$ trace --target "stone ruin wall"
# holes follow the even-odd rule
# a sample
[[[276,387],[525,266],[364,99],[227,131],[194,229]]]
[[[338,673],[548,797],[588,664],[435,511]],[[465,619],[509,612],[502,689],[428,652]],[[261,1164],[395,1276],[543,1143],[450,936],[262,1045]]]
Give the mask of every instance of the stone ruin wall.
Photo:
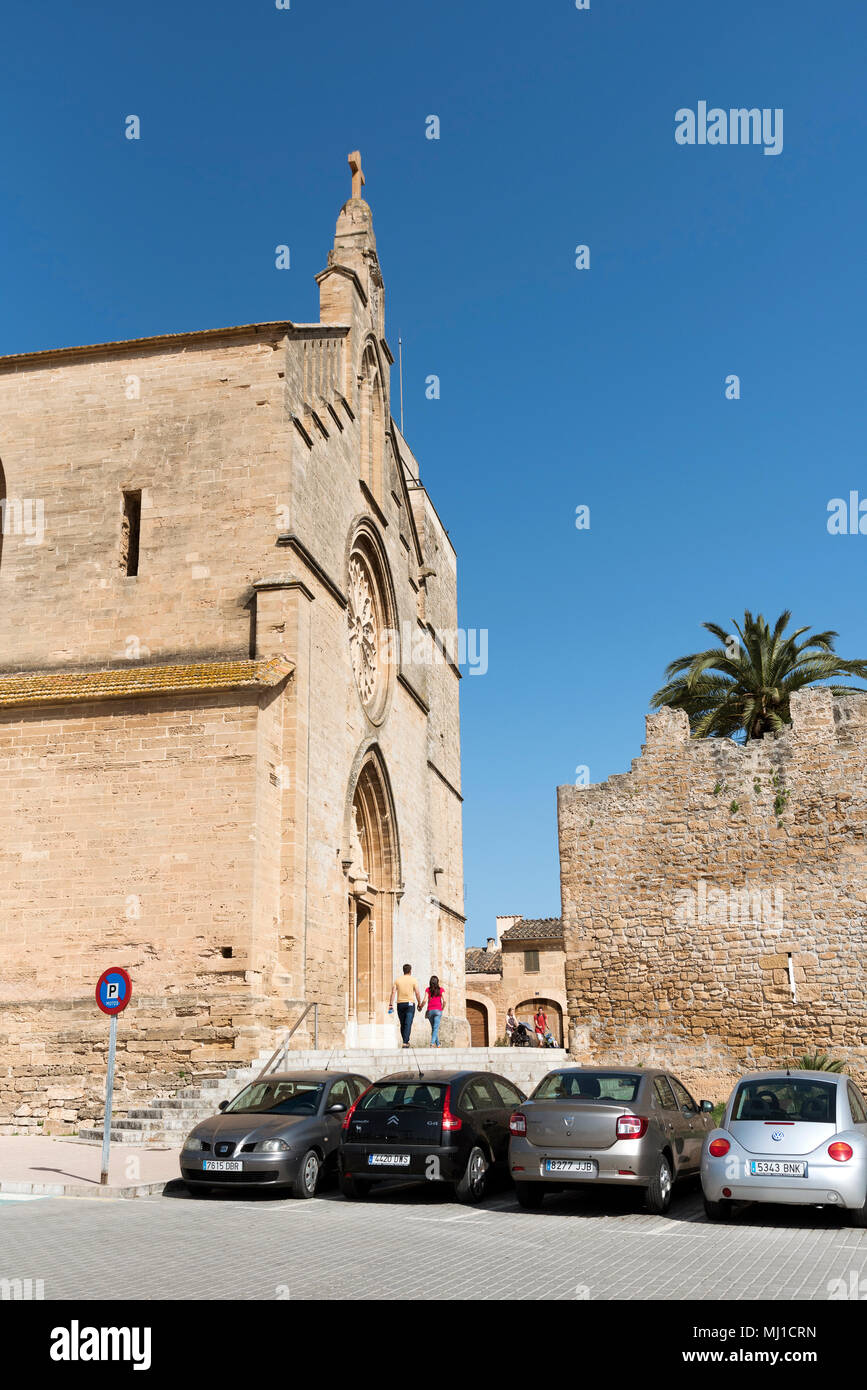
[[[722,1101],[742,1070],[790,1065],[807,1052],[826,1051],[842,1059],[863,1087],[867,1081],[867,989],[865,985],[865,922],[867,918],[867,695],[836,696],[818,687],[792,696],[792,726],[743,748],[727,740],[692,740],[686,713],[666,708],[647,718],[647,743],[629,771],[595,786],[559,788],[558,814],[571,1052],[581,1061],[670,1066],[692,1090]]]

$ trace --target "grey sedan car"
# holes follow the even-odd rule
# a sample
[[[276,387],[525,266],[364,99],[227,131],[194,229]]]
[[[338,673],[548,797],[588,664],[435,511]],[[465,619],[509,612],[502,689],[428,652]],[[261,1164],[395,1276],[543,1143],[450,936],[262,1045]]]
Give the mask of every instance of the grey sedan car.
[[[709,1134],[702,1157],[701,1174],[706,1214],[710,1220],[727,1220],[736,1201],[833,1206],[846,1211],[852,1225],[867,1228],[867,1105],[859,1090],[845,1074],[792,1070],[754,1073],[744,1076],[734,1088],[720,1125]]]
[[[538,1208],[547,1192],[613,1185],[642,1189],[648,1209],[661,1215],[668,1209],[676,1179],[699,1172],[703,1142],[713,1124],[710,1100],[698,1105],[680,1081],[662,1070],[601,1067],[571,1067],[552,1071],[540,1082],[530,1099],[512,1113],[509,1166],[521,1207]]]
[[[181,1174],[190,1191],[197,1195],[212,1189],[228,1187],[247,1188],[268,1186],[290,1189],[297,1198],[314,1197],[325,1169],[335,1170],[343,1117],[370,1084],[367,1077],[347,1072],[302,1071],[270,1074],[251,1083],[229,1102],[222,1102],[219,1113],[197,1124],[185,1140],[180,1158]]]

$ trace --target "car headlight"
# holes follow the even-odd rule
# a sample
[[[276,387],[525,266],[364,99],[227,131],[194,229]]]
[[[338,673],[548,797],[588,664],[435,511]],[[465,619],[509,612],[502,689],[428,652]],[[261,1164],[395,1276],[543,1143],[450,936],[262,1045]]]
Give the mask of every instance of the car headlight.
[[[203,1151],[210,1148],[210,1144],[193,1134],[191,1134],[186,1139],[183,1146],[184,1150],[189,1151]]]
[[[256,1152],[265,1153],[288,1152],[291,1146],[281,1139],[269,1139],[271,1140],[261,1141],[256,1145]]]

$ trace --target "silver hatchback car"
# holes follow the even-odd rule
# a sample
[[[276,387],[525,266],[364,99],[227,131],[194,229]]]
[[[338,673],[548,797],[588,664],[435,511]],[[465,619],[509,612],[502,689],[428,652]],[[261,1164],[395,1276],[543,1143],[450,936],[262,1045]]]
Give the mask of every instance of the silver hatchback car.
[[[730,1218],[735,1201],[834,1206],[847,1211],[852,1225],[867,1227],[867,1105],[858,1089],[846,1074],[792,1070],[747,1074],[735,1086],[720,1125],[709,1134],[702,1156],[701,1177],[706,1213],[712,1222]]]

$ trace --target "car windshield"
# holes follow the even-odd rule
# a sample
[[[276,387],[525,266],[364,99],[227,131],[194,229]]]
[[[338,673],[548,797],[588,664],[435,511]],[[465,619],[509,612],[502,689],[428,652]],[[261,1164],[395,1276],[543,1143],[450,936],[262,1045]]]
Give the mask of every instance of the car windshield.
[[[256,1081],[249,1085],[228,1105],[223,1113],[265,1113],[289,1115],[311,1115],[317,1112],[324,1085],[308,1082],[291,1080]]]
[[[834,1083],[791,1077],[775,1077],[740,1083],[732,1111],[732,1121],[799,1121],[829,1124],[836,1122],[836,1100],[837,1088]]]
[[[642,1078],[639,1074],[610,1073],[603,1071],[583,1072],[553,1072],[541,1082],[533,1094],[533,1099],[569,1099],[606,1100],[629,1103],[634,1103]]]
[[[402,1108],[421,1108],[442,1111],[445,1093],[447,1088],[443,1085],[420,1082],[387,1083],[373,1086],[359,1101],[356,1111],[396,1110]]]

